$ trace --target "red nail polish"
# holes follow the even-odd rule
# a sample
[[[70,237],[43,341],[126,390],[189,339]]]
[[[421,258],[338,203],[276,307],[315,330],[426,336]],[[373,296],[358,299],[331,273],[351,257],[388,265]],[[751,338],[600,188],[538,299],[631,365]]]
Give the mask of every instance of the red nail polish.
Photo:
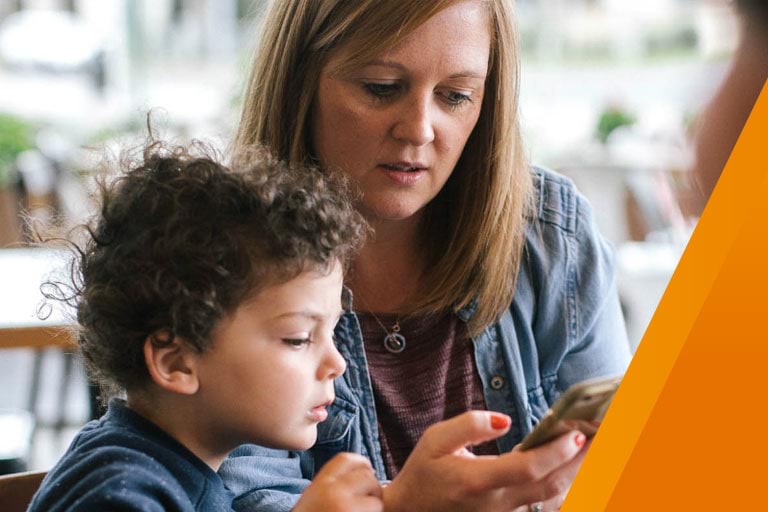
[[[574,439],[574,444],[575,442],[576,446],[580,448],[583,447],[586,442],[586,437],[584,434],[580,433],[576,435]]]
[[[509,417],[496,415],[491,415],[491,424],[492,428],[497,430],[506,428],[510,425],[510,421]]]

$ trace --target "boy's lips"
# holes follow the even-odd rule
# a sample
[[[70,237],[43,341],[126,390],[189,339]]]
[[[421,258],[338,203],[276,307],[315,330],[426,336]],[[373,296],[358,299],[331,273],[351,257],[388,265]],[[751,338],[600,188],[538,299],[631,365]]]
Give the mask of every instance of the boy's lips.
[[[331,399],[310,409],[307,413],[307,417],[312,421],[317,422],[321,422],[326,420],[328,416],[327,407],[334,401]]]

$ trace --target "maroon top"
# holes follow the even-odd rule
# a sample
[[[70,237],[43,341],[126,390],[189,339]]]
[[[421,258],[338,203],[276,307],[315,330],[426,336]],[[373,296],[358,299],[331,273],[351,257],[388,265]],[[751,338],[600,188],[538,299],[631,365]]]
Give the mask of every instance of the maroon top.
[[[453,314],[410,317],[400,321],[400,333],[406,338],[406,347],[400,354],[393,354],[385,349],[383,341],[387,333],[372,314],[358,312],[375,399],[381,446],[389,479],[395,477],[426,428],[435,423],[469,410],[485,410],[486,406],[481,382],[474,359],[474,348],[465,324]],[[495,440],[470,448],[476,454],[499,454]],[[393,314],[375,314],[389,333],[399,317]]]

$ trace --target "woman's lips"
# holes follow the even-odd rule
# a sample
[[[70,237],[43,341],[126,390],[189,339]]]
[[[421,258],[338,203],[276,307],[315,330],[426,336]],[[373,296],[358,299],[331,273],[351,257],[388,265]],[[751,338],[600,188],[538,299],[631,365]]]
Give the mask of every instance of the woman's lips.
[[[427,173],[427,168],[419,164],[401,164],[381,164],[376,168],[380,170],[394,183],[401,186],[412,186],[419,182]]]

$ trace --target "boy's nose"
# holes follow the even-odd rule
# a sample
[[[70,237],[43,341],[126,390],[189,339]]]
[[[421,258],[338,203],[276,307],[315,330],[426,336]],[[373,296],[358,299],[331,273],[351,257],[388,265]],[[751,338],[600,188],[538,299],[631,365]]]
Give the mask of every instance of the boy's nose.
[[[328,379],[333,379],[337,378],[343,374],[346,368],[346,362],[336,347],[334,342],[331,342],[330,346],[327,352],[323,366],[323,370],[321,378]]]

